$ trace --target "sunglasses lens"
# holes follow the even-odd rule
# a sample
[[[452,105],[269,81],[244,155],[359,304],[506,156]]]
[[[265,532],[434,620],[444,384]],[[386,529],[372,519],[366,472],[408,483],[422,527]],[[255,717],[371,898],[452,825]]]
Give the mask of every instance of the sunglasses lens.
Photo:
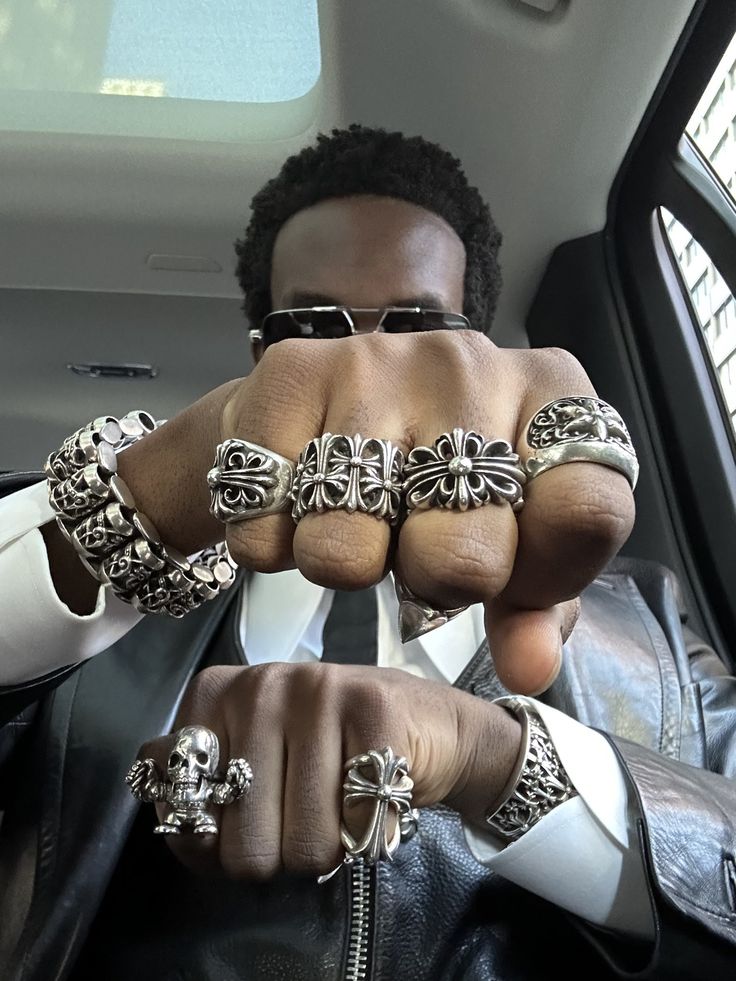
[[[351,322],[346,309],[337,308],[328,310],[316,310],[310,311],[310,318],[314,333],[314,337],[322,339],[337,339],[351,335]]]
[[[354,332],[350,311],[341,307],[320,307],[295,309],[275,312],[266,316],[263,323],[263,342],[265,346],[290,338],[336,339],[349,336]],[[464,316],[439,310],[429,310],[414,308],[390,308],[383,312],[378,329],[388,333],[405,333],[467,328],[471,325]]]
[[[289,338],[335,339],[351,335],[351,324],[348,314],[344,309],[335,309],[298,309],[275,312],[266,316],[263,322],[263,342],[265,347]]]
[[[263,342],[265,347],[289,338],[296,338],[304,336],[303,328],[291,314],[286,312],[278,312],[267,315],[263,322]]]
[[[381,323],[381,329],[386,332],[395,334],[415,332],[424,329],[422,320],[421,311],[413,310],[409,309],[405,310],[395,309],[397,310],[387,310],[384,314]]]
[[[382,329],[389,333],[421,332],[445,329],[456,329],[469,326],[465,318],[460,315],[434,310],[395,309],[386,311],[382,321]]]

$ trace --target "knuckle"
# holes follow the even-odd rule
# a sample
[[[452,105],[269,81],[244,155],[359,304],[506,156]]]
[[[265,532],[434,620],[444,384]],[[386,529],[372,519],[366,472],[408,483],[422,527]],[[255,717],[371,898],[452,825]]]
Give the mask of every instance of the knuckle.
[[[475,602],[497,595],[501,592],[510,576],[513,562],[513,549],[501,534],[484,540],[472,534],[455,533],[434,534],[430,541],[423,543],[422,548],[412,552],[410,572],[407,577],[411,589],[416,586],[417,594],[428,599],[439,599],[446,606]]]
[[[287,515],[269,515],[246,522],[230,524],[226,526],[226,542],[231,556],[238,565],[257,572],[268,573],[282,571],[293,566],[292,540],[293,536],[293,523],[291,517]]]
[[[467,351],[474,355],[474,363],[477,363],[477,358],[491,358],[497,349],[495,344],[481,331],[468,329],[455,332],[447,332],[446,342],[451,346],[455,345],[455,334],[459,335],[461,343]]]
[[[495,359],[496,346],[482,332],[471,330],[459,330],[455,331],[437,331],[415,335],[417,345],[423,345],[423,353],[432,358],[444,377],[448,372],[455,385],[460,384],[469,377],[482,377],[487,379],[488,370],[492,365]]]
[[[352,680],[345,686],[343,702],[345,717],[345,724],[351,735],[349,742],[363,752],[369,747],[380,748],[389,740],[397,719],[404,718],[405,707],[397,687],[391,684],[389,670],[380,671],[380,677],[367,676]]]
[[[289,679],[289,704],[308,706],[313,717],[326,719],[332,706],[338,701],[343,681],[344,665],[320,662],[294,663]],[[298,717],[301,725],[301,717]]]
[[[279,661],[274,661],[247,667],[244,672],[244,677],[256,700],[261,702],[267,699],[277,700],[294,672],[295,668],[287,662]]]
[[[319,396],[331,371],[332,353],[327,342],[316,345],[311,341],[298,339],[286,339],[267,348],[262,357],[237,394],[237,410],[228,416],[234,433],[251,431],[254,423],[267,435],[274,434],[284,440],[283,419],[300,417],[307,428],[318,431],[321,424],[324,400]],[[285,444],[279,452],[289,452]]]
[[[316,352],[315,347],[309,340],[287,338],[276,344],[270,346],[265,350],[253,374],[268,390],[276,381],[281,388],[287,378],[290,382],[302,380],[306,382],[313,374]]]
[[[556,524],[564,536],[572,535],[592,546],[605,551],[616,548],[628,534],[631,526],[627,515],[604,504],[593,502],[578,502],[568,504],[558,512]]]
[[[572,353],[562,348],[550,347],[539,349],[535,352],[540,373],[547,377],[552,377],[564,383],[587,381],[587,375],[580,362]]]
[[[282,864],[287,871],[295,873],[318,874],[335,867],[340,861],[341,853],[334,837],[318,832],[313,828],[309,831],[301,831],[295,830],[285,834],[282,844]]]
[[[305,664],[299,665],[303,669],[311,668],[313,670],[316,668],[319,674],[319,686],[321,691],[325,693],[327,699],[341,684],[343,676],[343,669],[340,665],[328,662],[320,662],[315,665]]]
[[[270,726],[275,738],[278,727],[290,665],[284,662],[269,662],[263,664],[231,669],[237,672],[236,682],[227,698],[223,701],[221,713],[228,731],[232,734],[242,733],[244,719],[250,720],[249,725],[256,719],[262,724]]]
[[[388,539],[388,530],[377,536],[373,527],[372,534],[361,534],[357,529],[360,518],[368,517],[361,515],[336,515],[309,515],[298,525],[294,540],[294,558],[299,569],[306,578],[320,585],[333,588],[358,589],[369,587],[380,580],[384,572]],[[346,517],[355,524],[353,528],[345,521],[339,519]],[[370,517],[371,524],[375,525],[375,519]]]
[[[390,437],[399,444],[407,444],[406,404],[408,399],[403,382],[410,367],[405,335],[367,334],[326,342],[334,347],[334,359],[328,368],[324,398],[323,430],[350,435],[357,433],[384,438]]]
[[[275,844],[262,838],[244,836],[238,846],[233,847],[231,843],[221,844],[220,857],[220,865],[225,875],[230,879],[239,880],[247,879],[264,882],[274,877],[281,870],[281,861],[279,852]]]
[[[519,362],[523,375],[527,396],[524,415],[531,415],[549,401],[563,396],[594,395],[594,389],[590,380],[582,365],[574,355],[562,348],[542,348],[519,352],[513,352]],[[520,420],[521,425],[528,421],[525,417]]]
[[[188,685],[177,717],[179,721],[192,717],[210,717],[215,711],[221,697],[233,678],[233,670],[238,670],[227,666],[218,665],[204,668],[194,676]]]
[[[385,683],[371,681],[366,687],[363,699],[367,718],[374,724],[378,724],[382,728],[383,723],[395,719],[398,707],[399,697],[396,689]]]
[[[566,548],[573,544],[578,549],[583,543],[591,555],[606,555],[620,547],[630,532],[633,522],[633,507],[624,500],[607,499],[602,495],[595,499],[592,494],[589,499],[572,500],[564,497],[548,503],[542,510],[541,523],[549,536],[548,541],[563,544]]]
[[[141,745],[137,752],[135,762],[139,762],[145,766],[147,774],[151,769],[149,761],[152,760],[155,762],[163,755],[163,750],[166,748],[167,742],[166,738],[158,738],[148,740]]]

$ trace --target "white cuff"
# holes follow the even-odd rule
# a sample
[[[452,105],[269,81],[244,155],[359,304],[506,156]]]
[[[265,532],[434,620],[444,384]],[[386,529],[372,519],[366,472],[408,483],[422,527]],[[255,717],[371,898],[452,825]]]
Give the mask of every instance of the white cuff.
[[[38,528],[53,516],[46,497],[45,484],[38,484],[5,498],[0,503],[0,527],[2,531],[0,552],[0,686],[13,685],[40,677],[61,667],[81,661],[107,648],[138,623],[142,616],[130,606],[117,599],[108,589],[100,588],[94,612],[87,616],[76,616],[57,596],[51,577],[45,544]]]
[[[654,928],[644,872],[635,831],[627,825],[628,795],[624,774],[612,748],[604,737],[560,712],[532,699],[528,701],[542,716],[562,762],[579,795],[556,807],[519,839],[505,846],[495,835],[464,825],[466,840],[476,859],[507,879],[535,894],[597,925],[647,939],[654,938]]]

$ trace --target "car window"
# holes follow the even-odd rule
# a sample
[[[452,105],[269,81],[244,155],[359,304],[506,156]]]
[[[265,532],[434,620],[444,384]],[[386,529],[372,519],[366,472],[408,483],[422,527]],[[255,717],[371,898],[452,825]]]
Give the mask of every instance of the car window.
[[[685,290],[689,294],[694,318],[702,340],[704,354],[711,368],[711,375],[732,428],[736,433],[736,304],[732,293],[711,257],[683,223],[666,209],[661,207],[660,212]],[[706,162],[712,176],[735,203],[736,173],[736,36],[733,37],[706,87],[685,129],[685,137],[693,142]]]
[[[719,179],[734,198],[736,189],[736,37],[733,38],[702,96],[686,128],[686,132],[706,159]]]
[[[665,209],[661,209],[664,223],[684,285],[691,299],[694,316],[704,343],[704,352],[712,367],[712,376],[733,428],[736,434],[736,302],[723,277],[705,250],[690,233],[687,228]]]

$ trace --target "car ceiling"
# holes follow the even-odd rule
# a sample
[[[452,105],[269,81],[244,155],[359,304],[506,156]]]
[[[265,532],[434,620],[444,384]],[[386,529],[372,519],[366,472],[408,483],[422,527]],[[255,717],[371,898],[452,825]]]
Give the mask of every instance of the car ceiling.
[[[243,231],[251,196],[288,156],[323,131],[355,121],[418,133],[441,143],[462,159],[469,177],[483,192],[505,237],[501,255],[506,285],[492,335],[501,344],[523,345],[525,317],[552,251],[561,242],[601,229],[612,181],[694,3],[690,0],[562,0],[550,14],[517,0],[321,0],[322,77],[311,101],[311,121],[297,136],[270,138],[262,129],[252,141],[216,142],[30,132],[0,132],[0,421],[0,469],[35,468],[64,435],[95,415],[142,406],[165,418],[224,380],[247,372],[251,365],[233,267],[232,241]],[[156,380],[90,379],[69,372],[68,361],[150,362],[160,369]],[[151,269],[146,260],[151,254],[206,257],[218,272]]]

